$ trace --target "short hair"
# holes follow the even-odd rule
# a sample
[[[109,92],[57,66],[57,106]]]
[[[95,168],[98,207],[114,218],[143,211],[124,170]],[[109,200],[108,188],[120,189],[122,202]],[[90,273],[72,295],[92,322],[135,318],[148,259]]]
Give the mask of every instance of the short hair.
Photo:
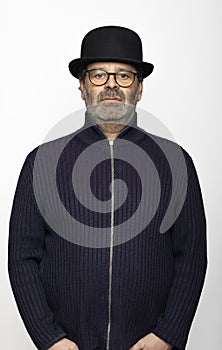
[[[143,71],[141,67],[137,66],[135,66],[136,70],[137,70],[138,78],[139,81],[143,81]]]
[[[84,66],[80,66],[78,74],[78,77],[79,79],[84,81],[86,70],[87,65],[82,65]]]

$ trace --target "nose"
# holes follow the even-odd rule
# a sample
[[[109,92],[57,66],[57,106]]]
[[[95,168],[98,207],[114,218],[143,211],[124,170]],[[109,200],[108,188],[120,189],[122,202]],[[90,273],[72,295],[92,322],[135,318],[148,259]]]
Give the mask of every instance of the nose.
[[[117,88],[118,86],[118,84],[116,83],[114,75],[109,75],[109,78],[105,85],[106,88]]]

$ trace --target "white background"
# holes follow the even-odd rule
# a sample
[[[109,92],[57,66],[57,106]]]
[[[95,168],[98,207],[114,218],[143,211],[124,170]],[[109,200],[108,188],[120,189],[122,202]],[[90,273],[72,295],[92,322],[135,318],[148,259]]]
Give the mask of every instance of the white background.
[[[38,0],[24,0],[16,1],[8,0],[1,4],[0,17],[1,37],[0,75],[1,89],[1,241],[0,249],[1,269],[1,348],[9,350],[14,349],[30,350],[35,348],[28,335],[19,316],[8,280],[7,263],[8,225],[15,188],[22,165],[27,154],[42,141],[50,129],[64,117],[74,111],[84,107],[78,88],[78,82],[68,71],[69,60],[79,57],[82,38],[90,30],[96,27],[106,25],[119,25],[128,27],[136,31],[142,37],[144,60],[151,62],[156,66],[151,76],[144,80],[143,98],[138,107],[150,112],[162,121],[170,130],[179,144],[185,148],[193,158],[200,179],[208,223],[208,257],[209,261],[205,286],[191,330],[186,350],[220,350],[221,302],[222,288],[221,280],[221,205],[220,200],[222,196],[220,183],[221,175],[221,126],[222,110],[221,106],[222,56],[221,44],[222,40],[222,6],[220,0],[164,0],[124,1],[114,0],[110,2],[100,1],[81,1],[77,3],[70,0]]]

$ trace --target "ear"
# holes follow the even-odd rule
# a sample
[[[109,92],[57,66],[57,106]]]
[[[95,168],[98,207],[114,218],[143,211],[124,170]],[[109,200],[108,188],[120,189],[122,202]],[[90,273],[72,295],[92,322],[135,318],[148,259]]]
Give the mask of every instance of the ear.
[[[81,97],[84,101],[85,99],[84,92],[83,87],[84,89],[84,84],[83,80],[79,80],[80,86],[79,85],[79,89],[81,92]]]
[[[138,85],[138,91],[137,98],[137,102],[141,100],[142,96],[143,87],[143,83],[141,80]]]

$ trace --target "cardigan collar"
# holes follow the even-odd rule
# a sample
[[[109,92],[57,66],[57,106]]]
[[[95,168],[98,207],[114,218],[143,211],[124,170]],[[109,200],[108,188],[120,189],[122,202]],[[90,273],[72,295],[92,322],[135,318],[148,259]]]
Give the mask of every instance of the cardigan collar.
[[[85,120],[84,124],[82,128],[78,130],[78,134],[77,134],[85,144],[92,144],[103,140],[108,142],[98,143],[98,146],[102,146],[103,147],[109,145],[108,139],[104,133],[102,131],[98,124],[94,124],[86,109],[85,116]],[[124,126],[124,127],[117,136],[114,141],[116,144],[119,139],[125,139],[137,143],[141,137],[143,133],[141,129],[140,128],[140,132],[139,129],[137,125],[137,112],[135,112],[134,115],[128,124]]]

